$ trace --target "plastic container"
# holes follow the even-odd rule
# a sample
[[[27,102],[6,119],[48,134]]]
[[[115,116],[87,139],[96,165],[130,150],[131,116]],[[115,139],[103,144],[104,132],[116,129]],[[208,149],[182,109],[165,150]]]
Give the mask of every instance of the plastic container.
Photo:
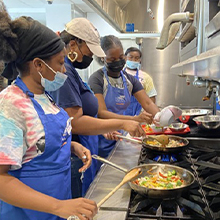
[[[126,23],[126,32],[134,32],[134,23]]]

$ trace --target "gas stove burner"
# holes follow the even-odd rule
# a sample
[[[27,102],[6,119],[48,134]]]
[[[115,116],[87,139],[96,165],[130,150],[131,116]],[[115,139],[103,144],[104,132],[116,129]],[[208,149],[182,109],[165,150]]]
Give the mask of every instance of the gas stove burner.
[[[156,162],[167,163],[173,163],[178,162],[183,160],[182,158],[184,155],[184,153],[175,153],[177,154],[171,153],[166,153],[160,152],[162,153],[152,151],[145,148],[142,148],[139,160],[139,164],[142,163]]]
[[[133,217],[141,217],[140,219],[175,219],[190,219],[197,220],[201,219],[206,220],[211,218],[207,218],[207,214],[204,210],[204,207],[183,197],[181,197],[177,199],[168,200],[152,199],[144,197],[138,194],[136,194],[133,190],[132,194],[130,211],[128,220],[129,219],[136,219]]]
[[[177,161],[177,159],[176,155],[162,154],[163,155],[159,155],[152,159],[155,161],[158,162],[171,162],[172,163]]]

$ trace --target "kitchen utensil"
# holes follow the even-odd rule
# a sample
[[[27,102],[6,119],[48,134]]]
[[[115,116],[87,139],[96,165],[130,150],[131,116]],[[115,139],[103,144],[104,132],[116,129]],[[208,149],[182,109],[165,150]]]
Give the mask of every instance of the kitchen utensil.
[[[174,132],[180,131],[184,131],[185,129],[189,127],[189,125],[182,123],[172,123],[169,127],[170,130]]]
[[[126,183],[134,179],[134,178],[138,178],[136,177],[141,174],[141,168],[135,168],[133,169],[129,172],[128,172],[120,183],[107,195],[97,204],[98,209],[106,200],[107,200],[122,186]]]
[[[148,137],[151,138],[157,141],[162,144],[162,146],[166,147],[165,146],[169,143],[169,137],[167,135],[161,134],[162,135],[152,136],[152,135]]]
[[[133,143],[142,144],[142,146],[148,149],[161,152],[174,152],[183,150],[189,143],[189,141],[185,138],[184,138],[177,136],[171,135],[167,135],[169,139],[169,140],[173,140],[178,141],[178,142],[183,144],[182,146],[170,147],[162,147],[155,145],[148,144],[148,141],[152,139],[151,136],[153,135],[149,135],[148,137],[142,139],[138,139],[130,138],[125,136],[119,135],[116,136],[122,139],[124,139]]]
[[[211,130],[218,129],[220,126],[220,116],[218,115],[205,115],[207,116],[202,116],[196,117],[193,119],[200,128],[205,129]]]
[[[194,117],[206,115],[209,113],[209,110],[205,109],[185,109],[183,110],[182,111],[182,116],[179,117],[179,120],[184,123],[196,123],[193,120]]]
[[[193,183],[195,179],[194,175],[189,171],[180,167],[166,164],[154,163],[140,165],[128,170],[117,165],[103,158],[96,155],[92,155],[92,157],[115,168],[128,174],[131,170],[135,169],[140,168],[142,172],[139,176],[139,177],[143,177],[151,175],[148,172],[150,171],[156,173],[162,172],[162,173],[175,170],[180,177],[184,180],[184,185],[179,188],[167,189],[148,188],[143,186],[138,185],[134,183],[131,180],[129,183],[130,187],[135,191],[140,194],[146,196],[150,198],[171,199],[180,197],[182,193],[190,187]]]
[[[160,135],[154,135],[148,136],[149,139],[153,139],[157,141],[164,146],[168,144],[169,142],[169,137],[166,135],[162,134]],[[120,138],[132,141],[132,139],[121,135],[115,135],[119,138]],[[136,143],[141,143],[141,141],[135,140]]]

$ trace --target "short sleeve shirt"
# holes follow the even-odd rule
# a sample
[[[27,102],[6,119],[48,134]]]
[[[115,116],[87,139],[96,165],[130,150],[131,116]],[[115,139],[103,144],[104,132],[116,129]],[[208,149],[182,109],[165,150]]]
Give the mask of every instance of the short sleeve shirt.
[[[0,93],[0,165],[10,165],[10,170],[15,170],[21,168],[24,163],[28,162],[37,156],[43,153],[45,148],[45,135],[44,128],[31,100],[20,88],[15,85],[9,86]],[[40,104],[46,114],[56,114],[61,110],[51,103],[51,102],[45,94],[40,95],[34,95],[34,99]]]
[[[82,80],[78,73],[72,65],[68,58],[66,56],[65,61],[65,63],[66,73],[65,73],[68,77],[65,82],[63,86],[58,90],[54,92],[50,92],[50,94],[59,106],[60,106],[65,109],[66,108],[77,107],[81,107],[83,112],[83,115],[94,117],[97,115],[98,111],[98,101],[94,94],[86,83],[82,81]],[[76,141],[80,143],[80,139],[76,134],[72,135],[72,140]]]
[[[66,74],[68,77],[64,84],[59,90],[54,92],[50,92],[50,93],[58,105],[59,105],[63,108],[77,107],[75,106],[81,107],[83,111],[83,115],[87,115],[93,117],[97,115],[98,109],[98,101],[91,90],[90,89],[88,85],[84,82],[82,80],[78,73],[72,65],[68,58],[65,58],[65,62]]]
[[[95,94],[103,94],[104,98],[106,96],[108,88],[108,83],[106,78],[102,69],[99,69],[99,70],[92,74],[89,79],[89,84],[92,90]],[[127,83],[127,87],[129,91],[129,94],[132,95],[139,91],[143,89],[142,85],[141,84],[136,78],[124,71],[123,72]],[[115,78],[108,76],[111,86],[119,88],[124,88],[122,77],[118,76],[120,77]]]
[[[153,97],[157,95],[156,89],[155,89],[154,85],[153,80],[150,75],[145,72],[141,70],[139,70],[139,80],[141,83],[144,89],[149,97]],[[131,70],[127,68],[126,67],[126,72],[134,76],[136,75],[136,70],[134,71],[135,70]]]

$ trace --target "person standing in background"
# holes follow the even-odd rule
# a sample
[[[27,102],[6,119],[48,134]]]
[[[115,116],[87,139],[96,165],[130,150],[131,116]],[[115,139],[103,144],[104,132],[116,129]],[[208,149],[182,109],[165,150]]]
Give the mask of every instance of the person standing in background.
[[[152,79],[150,75],[140,69],[140,65],[142,54],[140,50],[135,47],[131,47],[126,50],[125,54],[126,62],[126,66],[124,69],[126,72],[132,75],[141,82],[142,85],[147,94],[154,103],[156,102],[156,97],[157,93]],[[142,109],[141,105],[139,103],[136,98],[132,95],[131,98],[131,102],[125,112],[125,115],[129,115],[133,116],[135,115],[139,115]]]

